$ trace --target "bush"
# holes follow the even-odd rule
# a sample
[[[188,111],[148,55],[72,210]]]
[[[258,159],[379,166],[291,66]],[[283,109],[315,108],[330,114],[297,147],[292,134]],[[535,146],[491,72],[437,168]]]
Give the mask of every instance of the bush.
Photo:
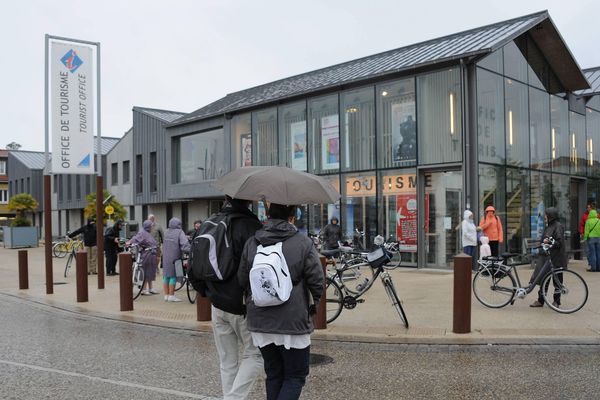
[[[25,217],[21,216],[17,216],[17,217],[13,219],[11,223],[11,227],[27,227],[31,226],[31,222]]]

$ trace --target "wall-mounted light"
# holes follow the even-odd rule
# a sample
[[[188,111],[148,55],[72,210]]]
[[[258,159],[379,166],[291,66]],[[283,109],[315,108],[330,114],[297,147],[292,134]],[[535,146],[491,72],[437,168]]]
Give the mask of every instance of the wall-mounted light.
[[[552,128],[551,131],[552,149],[552,159],[555,160],[556,158],[556,143],[555,132],[555,128]]]
[[[358,110],[358,108],[353,106],[352,107],[348,107],[346,110],[347,113],[356,113]]]
[[[384,90],[385,91],[382,91],[381,95],[384,96],[384,97],[388,95],[388,92]]]
[[[572,133],[571,138],[572,143],[571,152],[571,160],[575,167],[576,170],[577,168],[577,153],[576,142],[575,133]]]
[[[588,142],[588,146],[589,156],[588,154],[589,164],[591,166],[593,166],[593,139],[591,138],[589,138]]]
[[[509,119],[509,145],[513,146],[513,117],[512,110],[509,109],[508,115]]]
[[[454,105],[454,97],[455,97],[453,92],[449,92],[449,102],[450,122],[450,133],[452,136],[455,132],[455,128]]]

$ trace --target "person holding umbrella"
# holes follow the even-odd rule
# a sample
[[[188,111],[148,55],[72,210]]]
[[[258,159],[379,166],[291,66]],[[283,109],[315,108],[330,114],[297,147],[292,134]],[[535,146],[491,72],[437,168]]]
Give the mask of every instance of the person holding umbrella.
[[[322,294],[324,277],[318,254],[311,239],[300,233],[294,225],[296,216],[296,206],[289,206],[271,203],[268,209],[268,219],[262,229],[246,242],[242,255],[238,272],[239,283],[246,291],[247,323],[254,345],[259,348],[263,358],[266,377],[266,385],[267,399],[298,399],[309,373],[310,335],[314,328],[311,317],[316,311],[316,307]],[[270,246],[282,241],[282,252],[287,264],[293,285],[289,299],[281,305],[265,307],[255,305],[250,288],[249,276],[257,250],[258,245]]]

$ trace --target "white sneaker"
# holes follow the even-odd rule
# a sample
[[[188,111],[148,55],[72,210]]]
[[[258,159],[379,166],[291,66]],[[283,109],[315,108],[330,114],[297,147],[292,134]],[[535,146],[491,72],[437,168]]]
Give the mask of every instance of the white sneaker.
[[[169,296],[168,301],[171,302],[181,302],[182,300],[173,295],[171,296]]]
[[[150,292],[146,290],[143,290],[141,293],[141,295],[150,295]]]
[[[148,291],[152,294],[159,294],[159,291],[153,288],[152,288]]]
[[[169,297],[171,296],[165,295],[164,297],[164,301],[169,301]]]

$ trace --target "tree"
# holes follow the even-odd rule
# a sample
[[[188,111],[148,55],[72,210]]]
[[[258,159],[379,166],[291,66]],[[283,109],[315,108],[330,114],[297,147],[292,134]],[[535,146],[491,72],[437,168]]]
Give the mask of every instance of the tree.
[[[113,207],[114,213],[110,216],[112,220],[124,219],[126,217],[127,213],[124,208],[117,199],[113,196],[108,203],[103,205],[104,210],[109,204]],[[92,192],[86,196],[87,205],[84,210],[84,216],[94,221],[96,220],[96,192]],[[108,190],[104,190],[103,193],[104,199],[108,198],[111,194]],[[109,217],[104,211],[103,220],[104,225]]]
[[[14,141],[6,145],[6,149],[11,150],[19,150],[22,146]]]
[[[31,222],[26,218],[26,212],[30,212],[34,210],[38,207],[38,203],[36,199],[30,194],[26,193],[23,193],[12,196],[9,201],[8,209],[17,213],[19,215],[12,221],[11,226],[15,227],[22,226],[31,226]]]

